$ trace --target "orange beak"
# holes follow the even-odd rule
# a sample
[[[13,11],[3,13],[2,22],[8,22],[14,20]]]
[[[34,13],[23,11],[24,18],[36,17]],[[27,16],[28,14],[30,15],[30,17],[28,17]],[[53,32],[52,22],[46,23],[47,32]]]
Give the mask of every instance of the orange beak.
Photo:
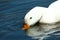
[[[25,23],[23,28],[21,29],[26,30],[30,28],[28,24],[26,23]]]

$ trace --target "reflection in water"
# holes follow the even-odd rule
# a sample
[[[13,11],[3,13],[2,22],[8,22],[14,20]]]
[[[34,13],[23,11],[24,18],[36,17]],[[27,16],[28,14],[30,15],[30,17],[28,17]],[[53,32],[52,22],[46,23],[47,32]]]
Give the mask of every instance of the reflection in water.
[[[58,35],[56,34],[52,34],[55,32],[60,31],[60,23],[52,24],[45,24],[41,23],[43,24],[38,23],[38,24],[31,26],[26,32],[27,35],[31,37],[33,38],[31,39],[33,39],[44,40],[42,39],[52,36],[49,34]],[[60,33],[57,34],[60,35]]]

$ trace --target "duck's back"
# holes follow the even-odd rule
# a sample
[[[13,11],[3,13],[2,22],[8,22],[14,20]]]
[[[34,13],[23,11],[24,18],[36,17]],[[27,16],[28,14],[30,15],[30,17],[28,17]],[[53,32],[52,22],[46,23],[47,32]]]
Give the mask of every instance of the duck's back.
[[[55,10],[59,10],[60,8],[60,0],[56,0],[58,1],[53,2],[48,8]]]
[[[52,23],[59,22],[60,20],[59,16],[60,18],[60,0],[59,0],[54,2],[48,7],[47,11],[46,9],[44,13],[43,11],[43,15],[40,21],[42,23]]]

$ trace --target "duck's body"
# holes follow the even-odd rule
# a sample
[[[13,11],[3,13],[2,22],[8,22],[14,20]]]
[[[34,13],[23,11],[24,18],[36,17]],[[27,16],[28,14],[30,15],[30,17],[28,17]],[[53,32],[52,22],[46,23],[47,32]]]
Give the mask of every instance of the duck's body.
[[[47,8],[49,9],[45,10],[46,11],[42,13],[42,17],[39,22],[42,23],[50,23],[54,24],[55,23],[60,22],[60,11],[55,11],[51,9]]]

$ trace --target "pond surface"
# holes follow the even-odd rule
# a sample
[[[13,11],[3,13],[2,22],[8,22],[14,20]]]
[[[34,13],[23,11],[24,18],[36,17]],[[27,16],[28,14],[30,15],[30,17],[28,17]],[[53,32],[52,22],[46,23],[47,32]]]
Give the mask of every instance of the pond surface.
[[[31,9],[36,6],[40,6],[47,7],[53,2],[56,0],[0,0],[0,40],[32,40],[30,36],[29,38],[26,34],[25,36],[25,32],[22,30],[20,29],[22,28],[24,23],[24,19],[23,19],[26,13]],[[50,40],[55,40],[55,36],[51,36],[53,37],[50,37]],[[49,40],[48,38],[47,40]],[[59,38],[58,37],[58,39],[59,39]]]

